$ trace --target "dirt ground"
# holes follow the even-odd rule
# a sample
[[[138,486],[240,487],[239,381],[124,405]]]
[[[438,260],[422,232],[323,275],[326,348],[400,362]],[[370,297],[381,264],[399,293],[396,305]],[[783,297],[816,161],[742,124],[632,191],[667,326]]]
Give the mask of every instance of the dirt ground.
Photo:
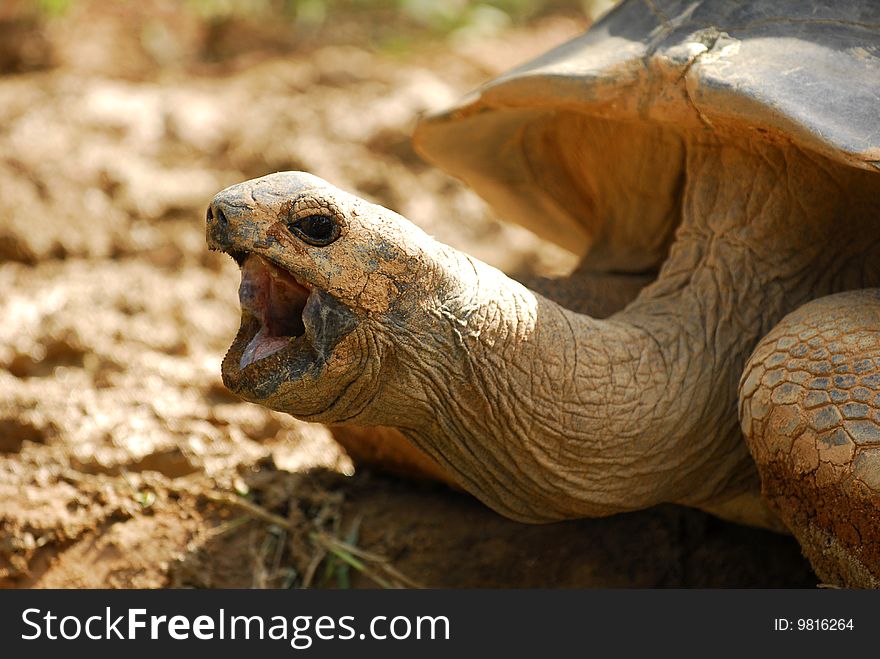
[[[405,214],[439,238],[505,269],[558,275],[573,267],[572,256],[496,219],[470,191],[419,161],[407,140],[418,113],[445,105],[486,78],[577,33],[587,23],[576,14],[541,16],[524,25],[485,24],[453,36],[378,44],[374,28],[364,17],[311,30],[262,19],[204,17],[180,2],[104,3],[80,0],[56,15],[37,14],[27,2],[5,3],[0,13],[0,473],[0,587],[368,587],[378,585],[557,587],[810,587],[817,584],[793,539],[722,522],[701,513],[671,506],[604,519],[529,526],[503,519],[465,495],[438,485],[412,483],[356,469],[324,429],[236,400],[220,384],[220,361],[238,326],[237,269],[229,257],[206,252],[203,213],[213,193],[234,182],[279,170],[304,169]]]

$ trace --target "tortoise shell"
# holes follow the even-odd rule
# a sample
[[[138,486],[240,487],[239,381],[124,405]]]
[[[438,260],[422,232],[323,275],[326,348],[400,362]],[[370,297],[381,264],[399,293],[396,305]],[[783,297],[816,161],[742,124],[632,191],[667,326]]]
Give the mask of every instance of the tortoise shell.
[[[628,224],[594,261],[596,266],[640,271],[660,262],[680,214],[675,207],[676,190],[686,172],[687,139],[780,140],[843,165],[880,172],[880,2],[778,0],[757,3],[722,0],[625,0],[584,34],[484,85],[452,108],[421,120],[414,137],[423,157],[467,182],[503,216],[576,252],[584,252],[613,223]]]

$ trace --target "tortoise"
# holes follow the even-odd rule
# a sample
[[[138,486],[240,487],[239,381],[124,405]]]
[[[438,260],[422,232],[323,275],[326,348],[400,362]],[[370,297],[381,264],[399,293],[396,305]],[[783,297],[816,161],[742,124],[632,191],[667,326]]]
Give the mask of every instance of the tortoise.
[[[607,515],[669,502],[695,507],[729,520],[794,533],[821,580],[845,586],[880,586],[880,30],[880,5],[874,3],[773,0],[766,2],[626,0],[581,36],[489,83],[445,112],[422,118],[414,136],[419,153],[469,184],[503,216],[583,256],[569,277],[521,282],[432,238],[397,213],[355,197],[308,173],[280,172],[232,186],[215,195],[207,215],[208,244],[231,255],[241,266],[241,328],[221,366],[225,385],[244,399],[308,420],[350,427],[350,446],[379,426],[389,455],[395,442],[411,443],[430,465],[503,515],[529,523]]]

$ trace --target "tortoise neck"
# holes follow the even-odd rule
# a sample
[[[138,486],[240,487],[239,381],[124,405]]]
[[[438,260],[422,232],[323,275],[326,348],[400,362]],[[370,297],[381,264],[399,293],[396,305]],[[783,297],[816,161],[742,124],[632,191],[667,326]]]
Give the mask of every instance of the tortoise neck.
[[[402,335],[394,346],[398,367],[383,389],[384,409],[394,409],[393,415],[377,422],[395,426],[446,469],[469,491],[501,513],[527,522],[609,514],[644,507],[669,499],[668,483],[634,483],[629,476],[642,444],[661,440],[644,437],[664,421],[664,394],[669,389],[665,354],[649,333],[622,322],[597,320],[562,308],[485,264],[458,253],[454,291],[432,315],[432,326],[412,342]],[[667,468],[668,456],[655,450],[643,468],[660,472]],[[426,346],[420,337],[431,335],[432,345]]]

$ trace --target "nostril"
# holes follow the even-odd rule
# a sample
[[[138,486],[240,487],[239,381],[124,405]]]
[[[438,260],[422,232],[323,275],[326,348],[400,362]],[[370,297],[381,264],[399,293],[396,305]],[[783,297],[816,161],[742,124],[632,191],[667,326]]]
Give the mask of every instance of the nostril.
[[[228,220],[221,208],[212,206],[207,209],[206,221],[209,223],[216,223],[217,228],[224,231],[228,225]]]

